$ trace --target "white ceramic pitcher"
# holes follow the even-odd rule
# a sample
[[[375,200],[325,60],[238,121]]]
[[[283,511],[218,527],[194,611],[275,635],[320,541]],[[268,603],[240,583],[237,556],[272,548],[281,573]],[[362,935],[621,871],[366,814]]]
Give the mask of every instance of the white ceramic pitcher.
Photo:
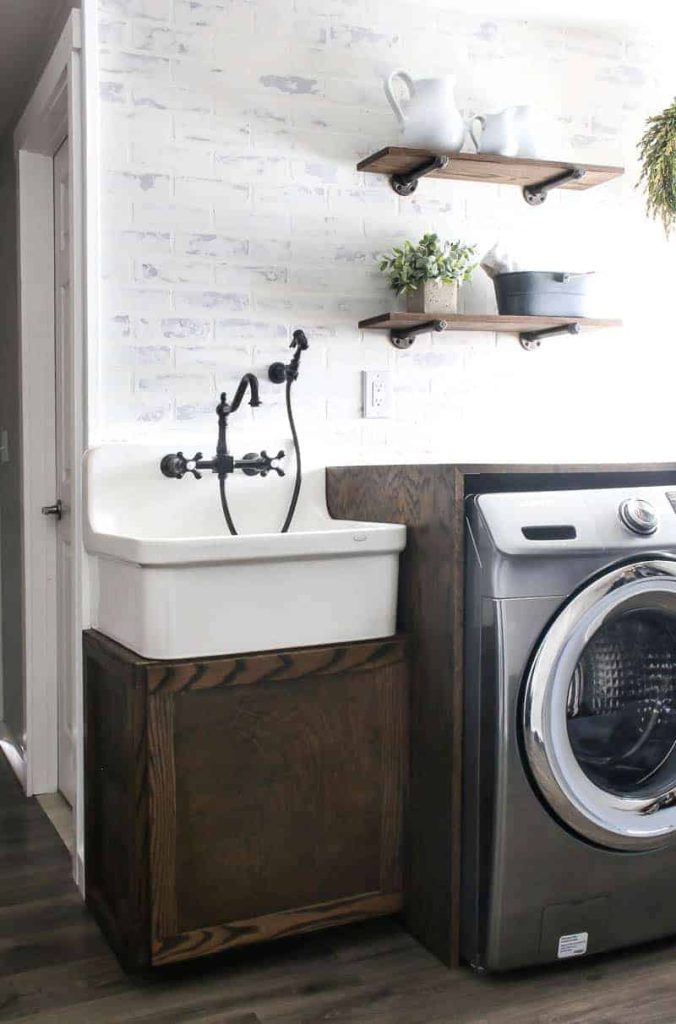
[[[504,156],[534,158],[541,155],[541,148],[538,144],[533,124],[532,108],[526,105],[506,107],[501,113],[477,115],[469,120],[469,132],[477,152]],[[477,123],[481,125],[480,136],[476,131]]]
[[[402,141],[407,146],[429,149],[440,152],[458,152],[462,147],[465,134],[465,124],[455,102],[454,92],[456,78],[452,75],[436,78],[413,80],[404,70],[395,70],[384,83],[385,92],[402,131]],[[408,99],[400,103],[393,90],[393,83],[398,79],[404,83],[409,93]]]

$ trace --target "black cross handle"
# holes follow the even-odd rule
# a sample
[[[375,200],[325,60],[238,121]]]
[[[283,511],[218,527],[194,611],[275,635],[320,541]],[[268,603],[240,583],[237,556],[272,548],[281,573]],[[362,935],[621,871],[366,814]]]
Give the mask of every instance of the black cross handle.
[[[164,456],[161,461],[160,466],[161,471],[165,476],[170,478],[181,479],[188,473],[192,473],[195,479],[201,479],[202,474],[198,472],[197,465],[203,458],[203,452],[198,452],[190,459],[186,458],[183,452],[180,451],[176,453],[171,453]]]
[[[246,475],[251,476],[259,475],[263,478],[267,476],[270,471],[274,471],[280,476],[284,476],[285,472],[279,466],[273,464],[285,457],[285,452],[281,450],[273,457],[269,456],[265,450],[258,453],[246,453],[241,460],[236,460],[234,464],[234,469],[241,469]]]

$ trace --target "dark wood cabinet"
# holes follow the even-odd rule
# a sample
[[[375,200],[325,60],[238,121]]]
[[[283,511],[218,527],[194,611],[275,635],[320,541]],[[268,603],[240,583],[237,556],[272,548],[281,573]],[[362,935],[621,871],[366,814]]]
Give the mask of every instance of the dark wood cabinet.
[[[169,963],[233,947],[364,918],[395,913],[402,908],[403,821],[408,755],[408,681],[404,638],[254,655],[174,662],[147,661],[91,630],[84,637],[86,726],[86,900],[122,961],[129,967]]]

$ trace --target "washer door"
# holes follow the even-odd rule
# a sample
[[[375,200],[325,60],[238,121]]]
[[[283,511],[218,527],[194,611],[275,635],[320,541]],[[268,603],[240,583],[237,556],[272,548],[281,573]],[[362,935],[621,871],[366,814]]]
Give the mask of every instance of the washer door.
[[[541,795],[557,816],[583,837],[604,847],[626,850],[651,849],[676,841],[676,560],[658,558],[623,565],[597,578],[570,600],[548,629],[535,654],[526,680],[523,707],[523,737],[527,760]]]

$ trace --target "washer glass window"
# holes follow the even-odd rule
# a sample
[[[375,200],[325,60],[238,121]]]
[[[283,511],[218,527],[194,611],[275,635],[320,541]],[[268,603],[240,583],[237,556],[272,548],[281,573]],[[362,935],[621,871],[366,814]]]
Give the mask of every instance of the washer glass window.
[[[676,840],[676,559],[660,558],[623,564],[592,580],[570,599],[551,623],[536,650],[525,682],[522,710],[524,748],[531,776],[549,808],[578,834],[600,845],[623,850],[650,849]]]
[[[676,625],[671,617],[659,611],[632,611],[607,621],[590,640],[577,663],[570,683],[567,705],[567,730],[573,752],[586,776],[600,788],[619,795],[637,795],[669,761],[676,746]]]

